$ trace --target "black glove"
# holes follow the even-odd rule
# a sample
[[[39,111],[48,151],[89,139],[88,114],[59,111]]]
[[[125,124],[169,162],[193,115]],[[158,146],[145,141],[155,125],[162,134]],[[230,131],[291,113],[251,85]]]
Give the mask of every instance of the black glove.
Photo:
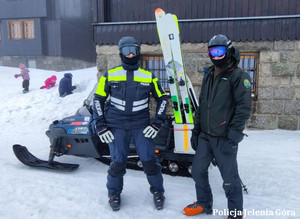
[[[225,138],[224,145],[223,143],[222,150],[223,152],[229,154],[233,153],[237,153],[238,147],[238,143],[239,143],[243,140],[244,136],[245,135],[241,132],[234,130],[230,129],[228,133],[227,138]]]
[[[73,90],[77,89],[76,88],[76,86],[72,86]]]
[[[191,145],[194,151],[196,151],[198,146],[198,138],[199,136],[195,134],[192,134],[191,139],[190,138]]]
[[[229,139],[236,144],[240,143],[243,139],[245,134],[239,131],[234,130],[230,129],[228,133],[228,134],[227,138]]]

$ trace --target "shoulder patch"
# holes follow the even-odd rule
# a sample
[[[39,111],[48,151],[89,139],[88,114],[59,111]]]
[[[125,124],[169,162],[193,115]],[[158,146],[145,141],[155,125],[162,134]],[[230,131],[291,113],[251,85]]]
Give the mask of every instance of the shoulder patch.
[[[244,80],[244,85],[246,88],[250,88],[251,84],[249,80],[247,79]]]

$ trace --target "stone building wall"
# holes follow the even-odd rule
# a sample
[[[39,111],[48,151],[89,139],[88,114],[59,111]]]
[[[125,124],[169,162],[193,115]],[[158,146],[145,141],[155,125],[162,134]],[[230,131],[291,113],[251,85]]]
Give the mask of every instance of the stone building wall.
[[[96,63],[94,62],[89,62],[75,59],[71,58],[56,56],[3,56],[1,57],[0,58],[1,64],[4,66],[14,67],[18,67],[20,63],[24,63],[27,67],[29,61],[35,61],[35,64],[37,69],[41,69],[59,71],[73,70],[94,67]]]
[[[241,52],[259,52],[258,81],[257,79],[258,94],[257,99],[252,101],[252,110],[251,117],[247,123],[247,128],[260,129],[279,129],[300,130],[300,41],[276,41],[274,42],[266,41],[260,42],[233,42],[233,45],[239,48]],[[198,44],[184,43],[182,47],[186,72],[193,83],[196,94],[199,95],[203,74],[203,67],[211,65],[210,59],[206,56],[207,44],[203,43]],[[98,68],[99,74],[104,73],[107,69],[120,64],[120,60],[117,46],[97,46],[97,59],[96,63]],[[145,55],[162,55],[160,45],[142,45],[141,53]],[[168,114],[173,113],[169,105]]]

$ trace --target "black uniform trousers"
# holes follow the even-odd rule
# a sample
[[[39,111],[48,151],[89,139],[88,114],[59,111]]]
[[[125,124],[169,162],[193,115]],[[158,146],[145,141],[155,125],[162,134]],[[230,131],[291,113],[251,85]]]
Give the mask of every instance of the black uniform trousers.
[[[243,211],[243,200],[242,189],[238,172],[237,159],[237,145],[233,145],[227,138],[223,137],[214,136],[201,132],[198,138],[198,145],[196,153],[194,157],[192,168],[192,176],[195,182],[196,191],[197,197],[197,203],[207,207],[212,207],[213,199],[208,177],[208,168],[211,162],[214,158],[220,171],[221,175],[223,179],[223,188],[225,192],[228,202],[228,208],[229,212]]]

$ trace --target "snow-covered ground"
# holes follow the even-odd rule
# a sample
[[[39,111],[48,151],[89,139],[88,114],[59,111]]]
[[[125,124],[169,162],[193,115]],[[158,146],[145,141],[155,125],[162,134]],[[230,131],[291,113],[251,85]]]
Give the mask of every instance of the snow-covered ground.
[[[40,90],[39,87],[43,85],[45,79],[54,74],[58,77],[58,83],[65,72],[57,72],[34,69],[30,69],[30,93],[22,94],[22,78],[15,79],[13,75],[20,72],[18,68],[0,67],[0,128],[0,219],[25,219],[29,218],[44,219],[56,218],[60,219],[113,218],[188,218],[182,214],[182,210],[186,205],[195,201],[195,192],[193,179],[186,177],[175,177],[164,174],[164,182],[166,199],[165,208],[160,211],[155,210],[147,181],[142,171],[128,170],[125,179],[121,210],[113,213],[108,204],[106,185],[107,166],[94,159],[69,156],[63,156],[55,160],[62,162],[76,163],[80,164],[79,169],[73,172],[58,172],[47,170],[35,169],[22,165],[13,154],[12,145],[17,143],[27,146],[30,151],[39,158],[47,159],[49,150],[49,142],[45,132],[52,121],[73,115],[82,104],[96,83],[96,68],[73,71],[73,84],[77,86],[75,93],[64,98],[58,97],[58,86],[48,90]],[[240,174],[249,191],[249,195],[244,195],[244,206],[246,210],[246,218],[300,218],[300,132],[283,130],[261,131],[245,130],[249,136],[240,145],[238,158]],[[218,169],[213,166],[210,170],[210,181],[214,196],[215,215],[204,215],[198,218],[225,218],[226,200],[222,187],[222,182]],[[269,216],[254,216],[266,214]]]

